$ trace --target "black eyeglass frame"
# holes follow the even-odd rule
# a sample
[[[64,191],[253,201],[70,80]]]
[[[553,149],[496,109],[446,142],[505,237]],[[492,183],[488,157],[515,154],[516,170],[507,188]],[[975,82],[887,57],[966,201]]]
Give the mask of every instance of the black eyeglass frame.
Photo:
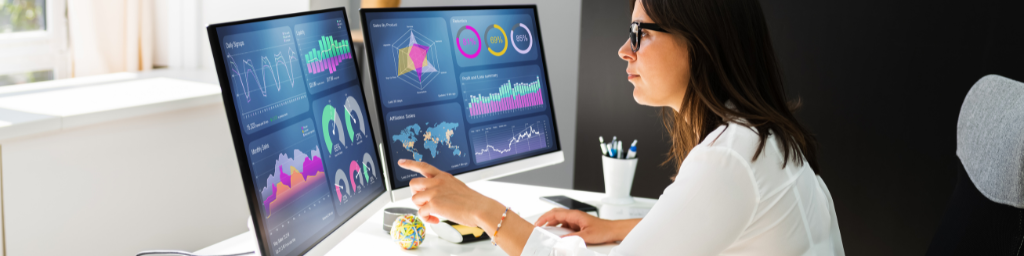
[[[634,53],[637,52],[640,45],[641,33],[642,30],[645,29],[662,32],[667,32],[667,30],[663,29],[658,25],[654,23],[632,22],[630,25],[630,33],[629,37],[631,49]]]

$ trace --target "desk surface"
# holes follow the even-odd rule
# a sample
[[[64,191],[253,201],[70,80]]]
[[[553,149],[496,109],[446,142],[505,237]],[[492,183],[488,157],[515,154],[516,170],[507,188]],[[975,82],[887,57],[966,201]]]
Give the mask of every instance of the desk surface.
[[[154,70],[152,71],[116,73],[86,77],[7,86],[0,88],[0,141],[106,122],[212,104],[221,104],[220,90],[215,70]]]
[[[428,225],[425,240],[418,249],[405,251],[401,249],[393,243],[390,237],[382,228],[382,208],[327,254],[330,255],[507,255],[499,248],[491,245],[489,241],[480,241],[464,244],[455,244],[439,239]],[[490,181],[480,181],[467,184],[472,188],[510,207],[529,221],[534,221],[542,214],[555,207],[538,199],[542,196],[563,195],[600,207],[603,211],[615,206],[602,206],[600,199],[604,197],[603,193],[581,191]],[[236,253],[256,250],[255,236],[247,232],[210,246],[194,253],[204,255]],[[655,204],[656,199],[636,198],[636,203],[631,207],[648,208]],[[593,250],[606,253],[613,248],[615,244],[587,246]],[[415,208],[410,199],[406,199],[388,205],[387,207],[401,206]]]

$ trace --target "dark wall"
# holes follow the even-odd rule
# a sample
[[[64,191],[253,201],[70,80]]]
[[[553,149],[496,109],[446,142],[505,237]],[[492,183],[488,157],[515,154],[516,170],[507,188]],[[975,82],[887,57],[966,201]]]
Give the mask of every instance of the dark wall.
[[[577,124],[574,184],[575,189],[604,192],[598,136],[604,136],[606,142],[616,135],[628,145],[633,139],[638,139],[638,167],[634,178],[633,195],[656,198],[666,186],[672,183],[669,179],[677,168],[671,165],[659,166],[669,149],[668,136],[660,121],[657,108],[638,105],[632,98],[633,87],[626,79],[626,62],[618,58],[617,49],[624,44],[628,36],[628,26],[630,21],[629,0],[607,0],[593,1],[589,0],[582,3],[582,16]]]
[[[833,196],[846,250],[849,255],[922,255],[927,249],[955,184],[957,164],[955,133],[960,104],[973,83],[986,74],[998,74],[1020,81],[1024,78],[1024,1],[800,1],[761,1],[782,68],[789,98],[801,98],[803,105],[796,115],[819,139],[821,173]],[[670,144],[653,108],[636,105],[631,96],[632,87],[625,79],[625,64],[613,54],[625,40],[630,14],[626,0],[583,1],[578,124],[575,188],[601,192],[603,185],[596,135],[618,135],[627,139],[640,138],[642,156],[633,187],[633,196],[657,197],[669,183],[667,177],[675,172],[676,166],[657,167]]]

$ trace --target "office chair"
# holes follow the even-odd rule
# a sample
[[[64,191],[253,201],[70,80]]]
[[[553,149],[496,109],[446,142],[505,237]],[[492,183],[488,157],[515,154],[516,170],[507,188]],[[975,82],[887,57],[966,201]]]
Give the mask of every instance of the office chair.
[[[957,154],[963,166],[958,166],[958,181],[944,216],[926,255],[1024,255],[1024,84],[998,75],[987,75],[974,84],[964,100],[957,124]]]

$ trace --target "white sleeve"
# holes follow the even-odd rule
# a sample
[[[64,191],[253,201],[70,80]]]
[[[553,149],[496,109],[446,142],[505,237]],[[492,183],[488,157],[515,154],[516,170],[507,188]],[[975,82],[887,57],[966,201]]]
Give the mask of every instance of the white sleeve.
[[[752,219],[758,198],[752,174],[746,161],[732,149],[721,147],[696,146],[681,166],[674,183],[667,187],[662,195],[650,211],[625,238],[620,245],[611,251],[610,255],[717,255],[734,242]],[[591,256],[600,254],[587,250],[582,239],[578,237],[561,238],[542,229],[535,228],[525,246],[522,255],[537,256]]]
[[[525,246],[521,255],[526,256],[599,256],[604,255],[586,249],[584,240],[578,236],[574,236],[562,238],[548,231],[538,227],[535,227],[530,236]]]

